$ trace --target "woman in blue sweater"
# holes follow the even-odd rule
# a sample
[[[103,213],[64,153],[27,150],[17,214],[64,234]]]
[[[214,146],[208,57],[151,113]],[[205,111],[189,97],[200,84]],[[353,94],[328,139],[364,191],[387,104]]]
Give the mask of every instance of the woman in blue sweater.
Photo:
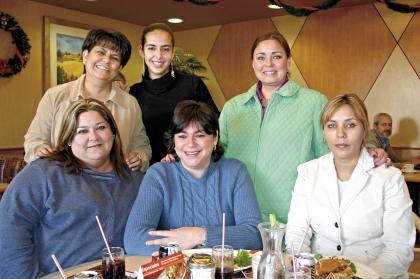
[[[260,213],[252,183],[245,167],[241,162],[231,159],[222,159],[223,149],[219,144],[219,130],[217,114],[206,104],[190,100],[181,102],[177,106],[167,135],[168,145],[168,152],[175,155],[177,159],[176,163],[157,163],[150,168],[145,176],[129,217],[124,238],[127,254],[149,255],[158,250],[160,245],[169,242],[177,242],[182,249],[190,249],[199,246],[211,247],[215,245],[221,244],[222,232],[222,214],[226,213],[225,243],[231,245],[235,248],[252,249],[261,249],[261,241],[257,225],[261,221]]]
[[[100,217],[106,237],[111,246],[123,246],[123,234],[126,222],[143,176],[141,172],[130,171],[124,160],[121,138],[111,113],[102,103],[93,99],[82,99],[71,104],[65,115],[54,153],[45,158],[38,159],[30,163],[13,179],[0,203],[0,278],[34,278],[57,271],[50,256],[55,253],[63,268],[65,268],[100,258],[104,244],[94,216]]]

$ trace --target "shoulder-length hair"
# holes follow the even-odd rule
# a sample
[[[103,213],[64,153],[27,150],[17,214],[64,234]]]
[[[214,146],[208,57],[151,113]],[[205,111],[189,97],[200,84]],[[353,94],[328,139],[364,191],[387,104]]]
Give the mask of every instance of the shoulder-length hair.
[[[89,98],[87,99],[82,99],[74,102],[69,106],[64,115],[64,120],[59,133],[57,144],[55,147],[55,151],[46,159],[53,161],[59,161],[64,163],[64,167],[69,170],[70,173],[81,174],[84,167],[84,163],[74,155],[70,146],[70,145],[76,134],[79,117],[82,113],[90,111],[95,111],[99,113],[109,125],[114,137],[113,145],[109,154],[112,165],[118,176],[122,178],[130,178],[128,167],[124,159],[122,148],[122,143],[116,123],[110,111],[106,106],[96,99]]]
[[[322,112],[320,121],[323,128],[326,124],[331,118],[337,109],[347,104],[353,111],[357,120],[359,120],[363,126],[364,132],[363,144],[365,144],[368,136],[369,130],[369,126],[368,115],[367,110],[362,100],[355,94],[342,94],[344,95],[339,95],[330,100],[325,106]]]
[[[215,162],[219,160],[224,153],[224,150],[220,143],[220,139],[219,134],[220,134],[219,127],[218,116],[216,112],[206,104],[192,100],[186,100],[179,103],[175,108],[173,117],[168,130],[165,134],[165,137],[168,154],[176,155],[174,138],[175,134],[182,132],[187,126],[193,123],[200,126],[206,134],[216,136],[218,139],[217,144],[212,153],[212,157]]]

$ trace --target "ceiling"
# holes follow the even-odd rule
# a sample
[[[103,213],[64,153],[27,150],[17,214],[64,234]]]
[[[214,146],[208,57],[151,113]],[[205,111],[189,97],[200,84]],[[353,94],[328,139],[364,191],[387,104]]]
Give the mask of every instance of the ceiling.
[[[185,20],[180,24],[170,24],[173,30],[178,31],[236,22],[247,21],[256,19],[273,17],[287,14],[283,9],[275,10],[267,8],[268,0],[221,0],[217,5],[201,6],[193,4],[187,0],[180,2],[169,0],[97,0],[93,2],[84,0],[32,0],[34,1],[106,17],[128,22],[143,26],[156,22],[165,22],[169,18],[177,17]],[[286,0],[285,3],[296,7],[308,5],[312,7],[316,3],[322,3],[326,0]],[[336,7],[359,5],[374,2],[376,0],[341,0]]]

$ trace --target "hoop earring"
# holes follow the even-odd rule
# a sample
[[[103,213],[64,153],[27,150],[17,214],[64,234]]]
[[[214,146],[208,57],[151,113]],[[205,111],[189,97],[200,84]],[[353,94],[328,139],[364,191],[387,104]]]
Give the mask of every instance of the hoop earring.
[[[173,64],[173,62],[171,62],[171,77],[174,78],[175,78],[175,74]]]

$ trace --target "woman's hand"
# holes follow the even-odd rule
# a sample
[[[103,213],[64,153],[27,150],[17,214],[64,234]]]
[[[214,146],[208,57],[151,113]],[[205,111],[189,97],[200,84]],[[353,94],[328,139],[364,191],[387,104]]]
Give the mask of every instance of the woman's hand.
[[[56,150],[50,146],[46,145],[42,145],[44,146],[40,146],[36,151],[36,156],[41,157],[46,157],[48,156]]]
[[[140,169],[142,167],[143,163],[140,154],[136,152],[130,152],[125,155],[125,160],[128,166],[132,171],[136,171]]]
[[[168,154],[163,158],[162,157],[161,162],[168,163],[172,163],[176,161],[176,159],[174,155],[172,154]]]
[[[177,229],[171,230],[160,230],[150,231],[148,235],[162,237],[161,239],[150,240],[146,242],[146,245],[158,245],[165,244],[169,242],[175,242],[179,245],[181,249],[192,249],[198,245],[203,244],[206,240],[206,229],[199,227],[182,227]]]
[[[384,149],[380,148],[372,148],[368,149],[369,154],[373,157],[375,166],[379,166],[383,164],[385,164],[386,167],[392,166],[392,162],[387,153]]]

